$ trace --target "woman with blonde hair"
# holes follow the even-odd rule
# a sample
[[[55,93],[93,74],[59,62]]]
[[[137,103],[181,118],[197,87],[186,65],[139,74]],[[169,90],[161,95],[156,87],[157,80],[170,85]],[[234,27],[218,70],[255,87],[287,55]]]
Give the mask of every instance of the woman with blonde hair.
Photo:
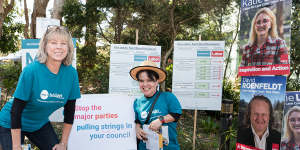
[[[258,10],[253,18],[251,25],[249,41],[243,48],[241,66],[249,66],[264,65],[285,64],[289,64],[288,55],[288,50],[285,41],[278,37],[276,19],[276,17],[270,8],[265,7]]]
[[[281,150],[296,150],[300,149],[300,107],[298,106],[293,106],[293,107],[289,109],[284,118],[284,133],[281,144]]]
[[[40,42],[38,54],[38,61],[35,61],[25,67],[20,75],[18,83],[12,99],[7,102],[0,112],[0,146],[4,150],[22,150],[21,144],[24,142],[24,135],[35,145],[41,150],[66,150],[69,134],[71,130],[74,119],[75,105],[76,99],[80,98],[79,82],[77,72],[71,65],[74,51],[74,47],[71,35],[65,27],[59,26],[48,26],[47,30]],[[59,141],[55,132],[49,120],[49,116],[60,107],[64,107],[64,122],[61,140]]]

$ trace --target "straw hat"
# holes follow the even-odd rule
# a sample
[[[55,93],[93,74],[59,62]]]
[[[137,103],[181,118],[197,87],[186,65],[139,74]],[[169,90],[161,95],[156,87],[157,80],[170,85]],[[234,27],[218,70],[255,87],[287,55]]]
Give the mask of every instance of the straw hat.
[[[144,70],[151,70],[157,73],[159,77],[157,80],[159,84],[160,83],[162,82],[166,79],[166,75],[165,71],[157,67],[155,63],[151,61],[145,60],[147,61],[142,62],[140,66],[135,67],[130,70],[130,72],[129,72],[131,77],[135,80],[137,80],[137,77],[136,76],[139,71]]]

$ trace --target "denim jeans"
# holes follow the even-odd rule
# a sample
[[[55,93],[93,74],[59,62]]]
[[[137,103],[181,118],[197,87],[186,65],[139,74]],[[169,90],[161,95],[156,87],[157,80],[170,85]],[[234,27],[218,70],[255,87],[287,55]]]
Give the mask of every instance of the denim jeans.
[[[41,150],[52,150],[52,148],[55,144],[59,143],[59,141],[55,132],[50,122],[47,122],[43,127],[38,130],[33,132],[29,132],[21,131],[21,143],[24,143],[24,136],[25,136],[35,145]],[[2,144],[2,150],[12,150],[12,142],[11,131],[9,128],[5,128],[0,126],[0,148]]]

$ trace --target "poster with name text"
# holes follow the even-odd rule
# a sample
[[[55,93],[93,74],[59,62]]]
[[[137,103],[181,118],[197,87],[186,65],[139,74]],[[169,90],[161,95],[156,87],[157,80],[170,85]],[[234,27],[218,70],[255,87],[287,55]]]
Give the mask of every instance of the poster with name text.
[[[267,148],[265,149],[279,150],[280,141],[281,137],[282,119],[282,112],[285,99],[286,87],[286,76],[245,76],[241,78],[240,100],[239,105],[239,118],[237,138],[237,142],[236,144],[237,150],[243,150],[247,149],[252,150],[259,150],[259,147],[255,147],[254,140],[254,135],[262,136],[264,134],[269,134],[268,139],[266,144]]]
[[[280,146],[282,150],[291,149],[297,149],[298,145],[299,144],[294,144],[300,142],[298,138],[296,138],[299,133],[300,113],[300,92],[298,91],[293,91],[289,92],[286,92],[286,96],[284,105],[283,120],[282,132],[281,137],[282,135]]]
[[[291,39],[291,16],[292,0],[241,0],[241,13],[239,39],[240,46],[239,55],[240,66],[238,72],[239,76],[248,76],[271,75],[286,75],[290,73],[290,60],[289,55]]]

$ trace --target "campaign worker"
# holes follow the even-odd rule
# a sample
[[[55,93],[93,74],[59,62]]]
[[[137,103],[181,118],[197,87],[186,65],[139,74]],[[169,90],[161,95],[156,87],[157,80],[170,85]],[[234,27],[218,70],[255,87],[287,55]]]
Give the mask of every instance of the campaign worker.
[[[284,133],[282,141],[280,146],[281,146],[280,150],[295,150],[300,149],[300,107],[298,106],[293,106],[293,107],[289,109],[284,118]]]
[[[162,69],[158,68],[154,62],[150,61],[145,61],[139,66],[135,67],[130,70],[130,74],[133,79],[138,81],[140,90],[144,95],[134,101],[134,108],[136,119],[136,135],[138,139],[142,140],[138,145],[138,150],[146,150],[146,145],[143,141],[147,140],[147,135],[143,129],[143,125],[149,124],[149,129],[153,131],[158,132],[162,126],[168,126],[168,131],[169,141],[168,146],[164,144],[163,149],[176,150],[180,149],[177,139],[177,134],[176,130],[177,122],[180,117],[182,113],[181,105],[175,95],[169,92],[162,92],[158,90],[158,85],[163,82],[166,78],[166,73]],[[151,112],[151,106],[156,100],[156,102],[153,106],[153,110]],[[148,117],[149,113],[151,115]]]
[[[71,65],[74,53],[74,49],[71,35],[65,27],[61,26],[48,26],[47,30],[41,39],[37,56],[39,60],[33,62],[25,67],[20,75],[18,83],[12,99],[7,102],[0,112],[0,144],[3,150],[21,150],[21,145],[24,141],[24,135],[35,145],[41,150],[66,150],[69,135],[74,118],[75,106],[76,99],[80,98],[80,93],[79,82],[77,72]],[[55,132],[48,118],[53,112],[63,106],[64,106],[64,122],[61,140],[59,141]]]
[[[262,150],[272,150],[272,148],[279,148],[281,134],[279,132],[271,128],[274,120],[272,104],[268,98],[262,95],[255,95],[250,101],[248,105],[247,111],[245,119],[245,125],[249,125],[244,128],[240,128],[238,131],[237,143],[261,149]]]
[[[276,17],[270,8],[265,7],[258,10],[255,15],[252,21],[251,26],[250,35],[248,43],[242,49],[242,60],[240,65],[241,67],[246,66],[268,65],[281,64],[289,64],[288,55],[288,50],[286,44],[284,40],[279,38],[278,35],[277,30]]]

